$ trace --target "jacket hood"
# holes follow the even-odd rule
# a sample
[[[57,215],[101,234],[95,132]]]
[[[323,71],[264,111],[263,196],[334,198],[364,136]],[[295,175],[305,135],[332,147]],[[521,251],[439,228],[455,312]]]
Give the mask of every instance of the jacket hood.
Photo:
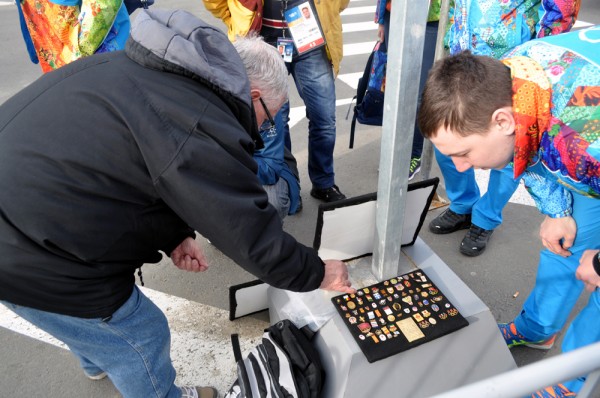
[[[251,107],[250,86],[243,63],[237,52],[224,33],[187,12],[182,10],[173,10],[149,9],[140,11],[132,24],[131,33],[128,45],[128,55],[137,62],[145,66],[161,69],[165,69],[165,64],[157,66],[156,59],[140,57],[138,51],[131,51],[131,47],[137,47],[132,43],[136,43],[146,49],[161,60],[183,69],[182,74],[192,74],[217,91],[227,93]]]

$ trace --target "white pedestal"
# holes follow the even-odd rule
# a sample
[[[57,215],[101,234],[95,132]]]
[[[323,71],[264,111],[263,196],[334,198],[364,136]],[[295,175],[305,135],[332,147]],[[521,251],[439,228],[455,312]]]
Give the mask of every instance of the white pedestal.
[[[422,269],[469,322],[469,326],[425,344],[373,363],[368,362],[341,319],[337,314],[321,328],[314,338],[320,354],[326,374],[323,398],[362,398],[379,397],[410,398],[427,397],[443,392],[516,368],[515,363],[499,331],[495,320],[487,307],[419,237],[414,246],[403,249],[404,254],[415,264]],[[279,309],[289,301],[290,292],[270,287],[268,293],[271,324],[283,318]],[[322,305],[334,307],[332,303],[324,296]]]

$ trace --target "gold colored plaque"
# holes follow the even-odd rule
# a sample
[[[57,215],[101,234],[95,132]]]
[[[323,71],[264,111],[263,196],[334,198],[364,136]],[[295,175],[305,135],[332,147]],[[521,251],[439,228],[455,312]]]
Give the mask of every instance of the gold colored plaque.
[[[409,318],[396,322],[400,330],[409,342],[411,342],[419,339],[425,337],[425,336],[419,327],[412,318]]]

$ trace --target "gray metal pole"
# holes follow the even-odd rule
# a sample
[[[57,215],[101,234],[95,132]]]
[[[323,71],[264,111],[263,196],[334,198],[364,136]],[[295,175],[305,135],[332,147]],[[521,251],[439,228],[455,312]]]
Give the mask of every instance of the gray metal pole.
[[[436,61],[444,57],[446,52],[444,48],[444,38],[448,23],[450,0],[442,0],[441,3],[440,17],[436,42],[435,59]],[[429,140],[425,139],[423,147],[422,159],[420,175],[422,179],[428,179],[430,176],[433,158],[433,146]]]
[[[418,94],[418,89],[429,0],[405,0],[393,3],[390,20],[390,26],[388,42],[388,57],[381,145],[375,237],[372,270],[376,278],[383,280],[411,270],[412,268],[406,260],[401,261],[401,240],[407,183]]]

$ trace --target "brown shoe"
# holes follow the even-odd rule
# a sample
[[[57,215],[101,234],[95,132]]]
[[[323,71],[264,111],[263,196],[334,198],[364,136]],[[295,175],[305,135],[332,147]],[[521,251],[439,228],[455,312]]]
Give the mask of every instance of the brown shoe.
[[[216,389],[212,387],[203,387],[195,386],[197,387],[189,386],[180,387],[182,394],[182,398],[217,398],[219,397],[218,393]]]

